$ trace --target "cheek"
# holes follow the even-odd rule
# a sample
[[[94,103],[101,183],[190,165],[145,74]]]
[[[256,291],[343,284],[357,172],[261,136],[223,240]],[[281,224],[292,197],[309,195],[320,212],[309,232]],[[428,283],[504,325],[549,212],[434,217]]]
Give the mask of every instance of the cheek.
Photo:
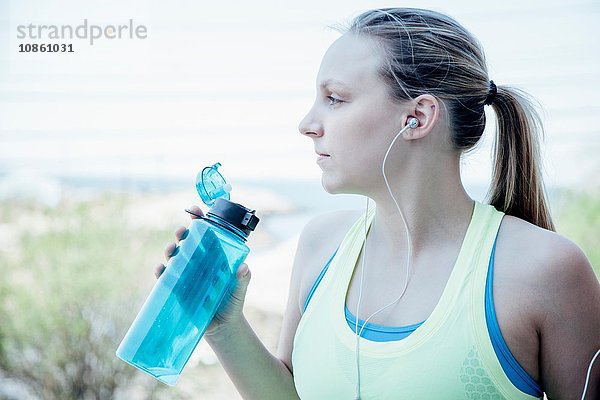
[[[370,97],[359,100],[331,111],[325,125],[325,143],[333,156],[332,162],[323,170],[322,183],[325,190],[330,193],[362,193],[367,186],[382,184],[381,166],[386,151],[394,136],[396,110],[392,110],[389,105],[376,98]]]
[[[364,106],[340,118],[336,131],[343,142],[340,147],[344,151],[345,162],[351,162],[359,165],[363,163],[374,164],[381,162],[389,144],[386,140],[394,128],[393,123],[389,115],[377,108]]]

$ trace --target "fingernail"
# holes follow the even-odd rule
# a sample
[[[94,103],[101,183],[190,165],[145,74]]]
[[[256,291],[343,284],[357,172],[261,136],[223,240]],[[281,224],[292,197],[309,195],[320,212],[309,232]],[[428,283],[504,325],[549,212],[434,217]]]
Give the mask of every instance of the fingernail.
[[[185,209],[186,212],[199,218],[203,217],[202,216],[201,214],[193,212],[189,209]]]
[[[246,268],[245,272],[243,273],[243,277],[246,277],[248,275],[249,269],[246,265],[245,269]]]

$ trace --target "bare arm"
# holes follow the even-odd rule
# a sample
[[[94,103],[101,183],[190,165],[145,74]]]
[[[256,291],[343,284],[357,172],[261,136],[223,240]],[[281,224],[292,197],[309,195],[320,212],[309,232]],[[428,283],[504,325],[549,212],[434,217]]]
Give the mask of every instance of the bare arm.
[[[600,285],[585,254],[572,242],[562,237],[553,244],[552,259],[548,260],[542,284],[545,285],[544,311],[541,321],[540,368],[544,388],[549,399],[581,399],[588,369],[591,360],[600,347]],[[600,399],[600,355],[592,367],[585,399]]]
[[[295,389],[292,374],[281,360],[270,353],[253,331],[246,319],[242,316],[240,322],[219,335],[205,338],[217,355],[220,362],[244,399],[299,399]]]

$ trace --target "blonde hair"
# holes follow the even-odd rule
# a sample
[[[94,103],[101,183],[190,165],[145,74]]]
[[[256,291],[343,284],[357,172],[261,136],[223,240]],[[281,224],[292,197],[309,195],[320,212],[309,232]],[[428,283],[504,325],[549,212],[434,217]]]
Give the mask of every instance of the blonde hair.
[[[486,122],[484,107],[491,86],[482,45],[473,35],[451,17],[435,11],[415,8],[381,8],[367,11],[355,17],[348,26],[333,27],[342,33],[349,32],[372,39],[382,52],[384,60],[377,73],[390,89],[390,96],[393,101],[404,102],[425,93],[435,96],[445,109],[450,129],[450,140],[452,147],[460,154],[471,152],[482,136]],[[491,105],[497,117],[496,135],[493,149],[494,155],[492,183],[486,197],[488,203],[507,214],[521,218],[545,229],[555,231],[546,198],[541,173],[539,146],[539,137],[544,135],[540,117],[533,104],[534,99],[518,88],[505,85],[497,85],[497,92]]]

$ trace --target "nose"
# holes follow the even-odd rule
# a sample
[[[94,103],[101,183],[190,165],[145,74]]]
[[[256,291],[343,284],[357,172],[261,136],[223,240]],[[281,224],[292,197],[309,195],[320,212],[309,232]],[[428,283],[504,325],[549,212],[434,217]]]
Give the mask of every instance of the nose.
[[[298,128],[300,133],[305,136],[312,137],[314,136],[319,137],[323,135],[323,129],[322,125],[315,116],[314,109],[312,108],[300,122]]]

